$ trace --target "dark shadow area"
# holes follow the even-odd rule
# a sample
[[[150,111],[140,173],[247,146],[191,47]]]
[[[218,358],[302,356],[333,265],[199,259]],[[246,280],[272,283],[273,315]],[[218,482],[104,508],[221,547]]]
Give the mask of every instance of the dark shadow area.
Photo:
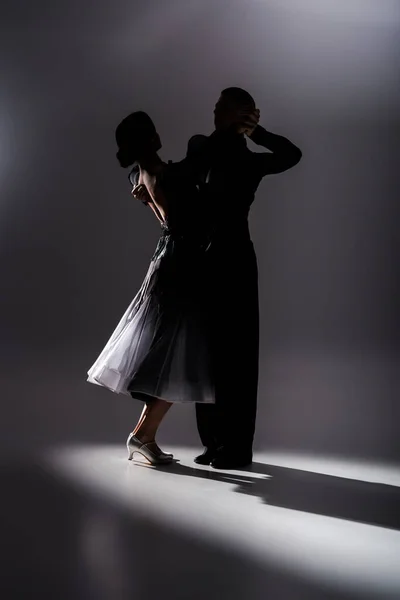
[[[210,469],[204,470],[185,466],[176,461],[173,465],[161,467],[176,474],[216,480],[223,482],[236,484],[235,492],[257,496],[266,504],[311,513],[393,529],[400,530],[400,488],[394,486],[362,481],[254,462],[249,470],[255,473],[265,475],[265,479],[254,478],[247,468],[244,476]]]
[[[222,598],[262,600],[353,600],[362,596],[349,594],[307,581],[300,576],[286,572],[284,568],[258,564],[239,551],[224,547],[220,544],[198,539],[191,534],[152,520],[93,492],[76,489],[32,464],[17,464],[3,467],[1,474],[2,492],[2,555],[1,597],[10,600],[27,600],[35,597],[47,600],[118,600],[129,598],[158,598],[166,600],[218,600]]]

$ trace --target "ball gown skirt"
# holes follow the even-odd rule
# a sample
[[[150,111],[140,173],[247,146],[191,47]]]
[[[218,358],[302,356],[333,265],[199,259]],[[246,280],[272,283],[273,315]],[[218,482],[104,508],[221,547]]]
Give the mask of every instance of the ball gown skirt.
[[[115,392],[129,395],[140,400],[159,398],[172,402],[187,403],[215,403],[214,380],[209,349],[209,328],[207,324],[206,298],[207,294],[204,276],[204,261],[206,247],[198,243],[194,235],[176,235],[165,225],[163,230],[145,278],[138,292],[128,307],[100,355],[88,372],[88,381]]]

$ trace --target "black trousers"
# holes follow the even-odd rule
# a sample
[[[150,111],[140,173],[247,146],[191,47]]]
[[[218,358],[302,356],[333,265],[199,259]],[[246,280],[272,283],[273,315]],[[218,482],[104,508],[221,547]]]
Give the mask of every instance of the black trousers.
[[[216,404],[196,404],[196,415],[198,431],[203,445],[210,448],[223,447],[230,452],[251,453],[255,429],[257,405],[259,342],[258,274],[256,257],[252,243],[250,241],[232,250],[228,248],[209,257],[209,317],[212,353],[216,391]]]

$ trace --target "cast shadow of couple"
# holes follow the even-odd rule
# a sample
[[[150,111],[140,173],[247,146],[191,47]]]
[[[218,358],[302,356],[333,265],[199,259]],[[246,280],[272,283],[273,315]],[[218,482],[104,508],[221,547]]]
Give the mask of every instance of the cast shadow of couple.
[[[183,465],[176,459],[172,464],[156,468],[175,475],[212,480],[223,483],[233,484],[232,492],[250,495],[258,497],[263,504],[309,513],[332,517],[391,529],[400,530],[400,486],[370,482],[258,462],[253,462],[251,466],[233,471],[218,471],[210,467],[202,467]],[[142,462],[141,466],[147,467]]]

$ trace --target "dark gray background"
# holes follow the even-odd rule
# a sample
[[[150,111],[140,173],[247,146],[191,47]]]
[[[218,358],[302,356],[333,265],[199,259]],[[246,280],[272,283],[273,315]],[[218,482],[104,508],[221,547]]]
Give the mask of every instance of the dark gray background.
[[[153,214],[131,199],[126,175],[115,159],[114,129],[119,120],[132,110],[144,109],[152,116],[164,142],[163,159],[183,158],[190,135],[212,132],[212,109],[221,89],[233,84],[246,88],[255,97],[265,128],[288,137],[303,149],[303,161],[292,171],[263,180],[251,216],[251,229],[259,259],[261,320],[259,407],[256,448],[271,447],[394,458],[399,456],[398,357],[399,239],[398,235],[399,147],[399,4],[396,0],[356,1],[167,0],[82,2],[63,0],[38,2],[18,1],[2,3],[0,10],[0,206],[1,294],[0,321],[3,451],[38,449],[50,444],[77,441],[124,442],[138,415],[141,404],[86,383],[86,374],[142,281],[159,233]],[[175,406],[160,430],[160,440],[198,445],[193,407]]]

